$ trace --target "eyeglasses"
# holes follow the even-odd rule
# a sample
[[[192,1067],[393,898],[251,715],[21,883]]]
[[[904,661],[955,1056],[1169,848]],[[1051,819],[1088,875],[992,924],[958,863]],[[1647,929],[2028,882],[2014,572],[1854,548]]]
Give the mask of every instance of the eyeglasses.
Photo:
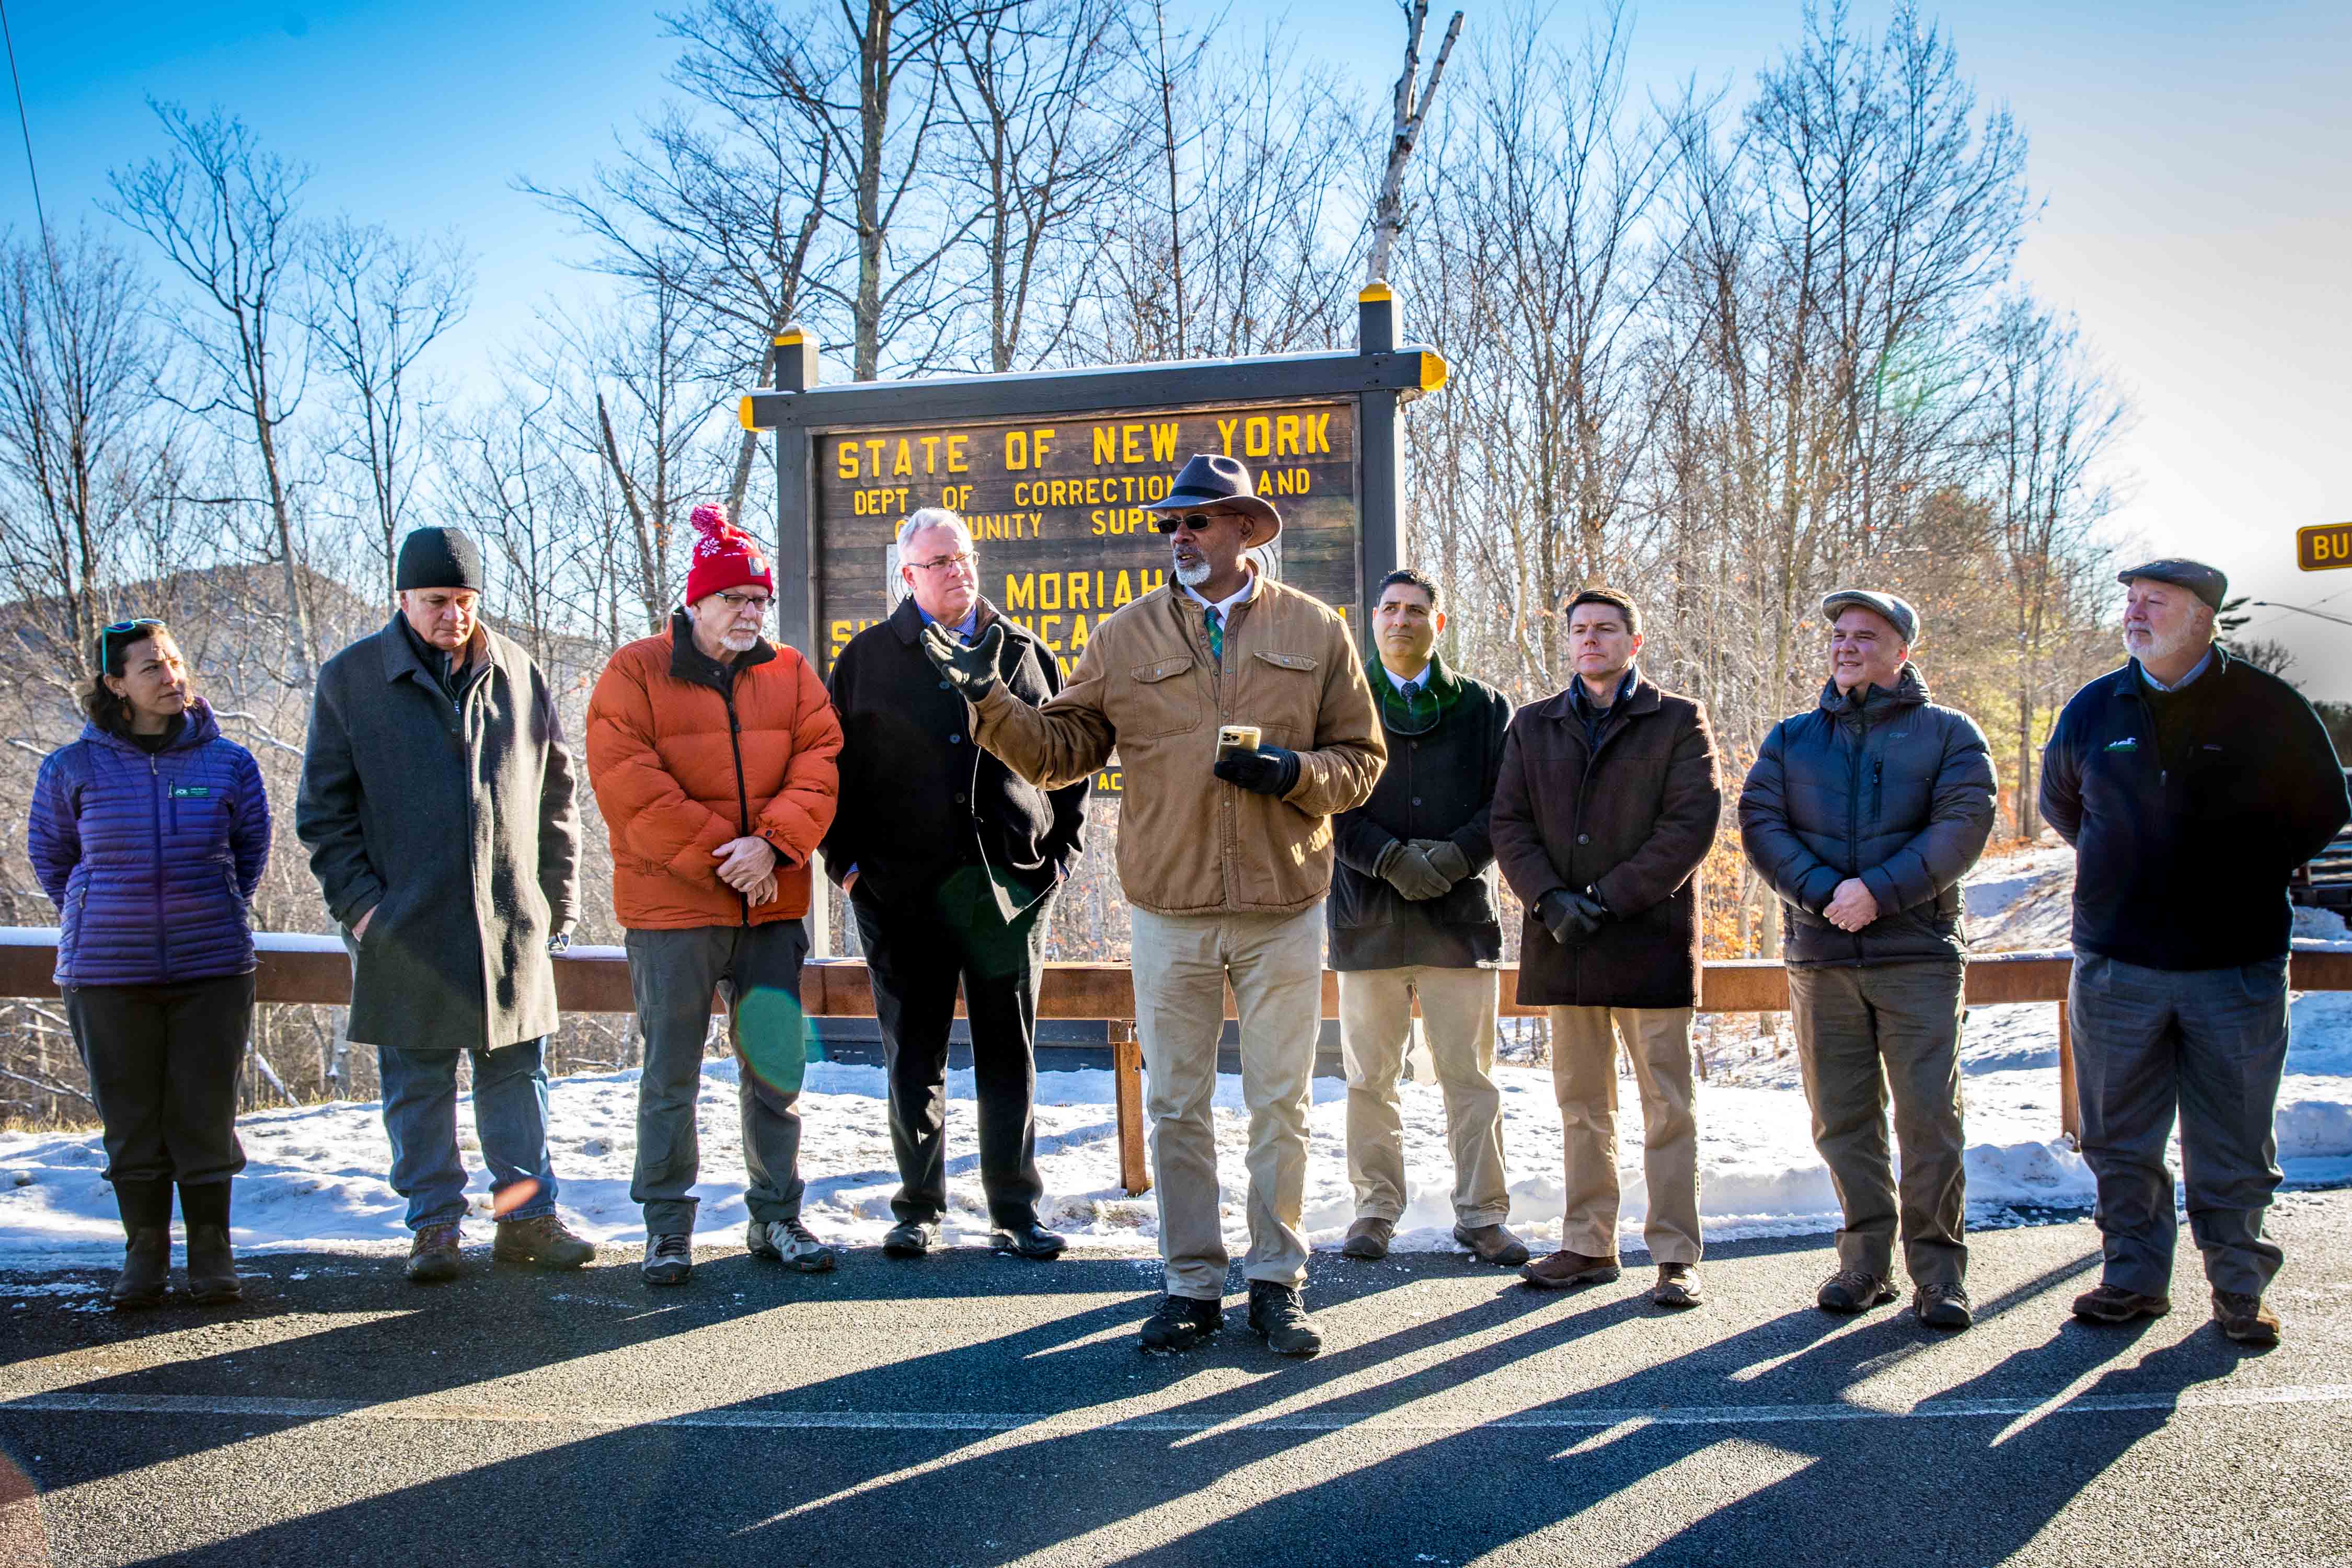
[[[763,616],[773,602],[769,596],[742,595],[731,592],[722,592],[716,595],[725,602],[735,614],[750,609]]]
[[[1174,532],[1181,527],[1197,533],[1205,531],[1218,520],[1218,514],[1192,513],[1172,518],[1164,514],[1155,515],[1152,521],[1154,530],[1164,534]]]
[[[910,562],[905,563],[913,569],[929,571],[951,568],[969,569],[976,565],[976,552],[962,552],[923,562]]]

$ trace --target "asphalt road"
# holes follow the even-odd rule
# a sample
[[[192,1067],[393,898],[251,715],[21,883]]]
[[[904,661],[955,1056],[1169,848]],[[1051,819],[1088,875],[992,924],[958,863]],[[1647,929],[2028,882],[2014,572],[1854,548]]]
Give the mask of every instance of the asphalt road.
[[[2267,1354],[2232,1348],[2210,1323],[2193,1252],[2185,1250],[2170,1319],[2113,1331],[2073,1323],[2065,1303],[2096,1278],[2096,1234],[2079,1217],[1978,1235],[1973,1272],[1979,1326],[1946,1339],[1894,1309],[1833,1321],[1809,1305],[1830,1258],[1823,1238],[1723,1246],[1706,1265],[1711,1303],[1673,1317],[1647,1306],[1643,1269],[1614,1285],[1549,1296],[1453,1257],[1361,1265],[1318,1254],[1308,1290],[1330,1349],[1305,1364],[1275,1359],[1242,1329],[1238,1297],[1215,1348],[1178,1360],[1139,1356],[1132,1332],[1156,1286],[1156,1268],[1082,1257],[1048,1266],[961,1253],[906,1264],[859,1252],[832,1277],[794,1277],[736,1253],[705,1254],[685,1290],[646,1290],[629,1255],[562,1278],[493,1272],[480,1257],[457,1285],[412,1289],[376,1260],[282,1256],[249,1262],[253,1300],[237,1310],[118,1316],[89,1310],[94,1274],[0,1281],[0,1563],[317,1563],[1331,1564],[1812,1563],[2352,1564],[2352,1191],[2289,1195],[2274,1216],[2291,1264],[2273,1293],[2288,1338]]]

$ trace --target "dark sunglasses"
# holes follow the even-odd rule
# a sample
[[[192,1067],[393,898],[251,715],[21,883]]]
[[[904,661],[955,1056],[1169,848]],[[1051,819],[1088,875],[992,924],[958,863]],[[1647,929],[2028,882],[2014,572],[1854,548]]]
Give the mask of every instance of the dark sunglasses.
[[[1174,517],[1164,514],[1155,514],[1151,521],[1154,530],[1164,534],[1175,532],[1181,525],[1196,532],[1202,531],[1217,521],[1217,514],[1192,513]]]
[[[144,638],[152,633],[166,629],[165,623],[160,618],[143,617],[112,623],[102,628],[100,642],[100,663],[110,673],[119,673],[117,654],[121,647]]]

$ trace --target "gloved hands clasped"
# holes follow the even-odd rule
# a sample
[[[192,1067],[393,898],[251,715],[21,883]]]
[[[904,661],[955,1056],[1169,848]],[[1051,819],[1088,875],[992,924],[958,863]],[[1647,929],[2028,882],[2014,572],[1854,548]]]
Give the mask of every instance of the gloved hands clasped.
[[[1536,915],[1556,942],[1566,947],[1588,940],[1611,918],[1611,910],[1592,893],[1557,889],[1544,895],[1538,901]]]
[[[1247,790],[1278,797],[1287,795],[1297,784],[1300,771],[1300,760],[1296,752],[1280,747],[1260,745],[1255,751],[1234,752],[1214,763],[1213,771],[1216,778]]]
[[[975,644],[966,647],[951,631],[935,623],[926,623],[922,631],[923,648],[943,678],[966,700],[977,705],[1000,681],[996,666],[1005,634],[1002,622],[992,623]]]
[[[1451,884],[1462,881],[1472,874],[1468,857],[1459,845],[1449,839],[1414,839],[1409,841],[1412,847],[1423,852],[1433,868]]]
[[[1453,887],[1452,879],[1434,868],[1427,852],[1421,846],[1422,841],[1392,841],[1375,862],[1375,873],[1390,883],[1407,900],[1418,901],[1440,897]]]

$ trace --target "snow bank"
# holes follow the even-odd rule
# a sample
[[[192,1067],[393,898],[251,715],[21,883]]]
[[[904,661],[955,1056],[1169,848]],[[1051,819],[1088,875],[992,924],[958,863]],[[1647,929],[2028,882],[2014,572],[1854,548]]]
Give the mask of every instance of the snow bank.
[[[1703,1216],[1711,1237],[1815,1233],[1835,1228],[1835,1196],[1812,1147],[1795,1059],[1782,1035],[1734,1035],[1718,1020],[1707,1041],[1712,1077],[1698,1088]],[[239,1123],[250,1163],[237,1184],[236,1242],[251,1249],[390,1252],[405,1248],[401,1204],[382,1180],[390,1157],[375,1103],[344,1103],[255,1113]],[[2089,1206],[2093,1184],[2079,1156],[2060,1141],[2054,1007],[2022,1004],[1972,1009],[1964,1045],[1971,1222],[2000,1223],[2014,1211]],[[1099,1070],[1040,1074],[1037,1120],[1045,1221],[1091,1251],[1144,1257],[1155,1249],[1156,1207],[1119,1190],[1111,1074]],[[98,1263],[117,1253],[121,1240],[97,1135],[0,1134],[0,1268]],[[807,1219],[821,1236],[853,1246],[879,1243],[895,1184],[879,1068],[814,1064],[801,1101]],[[2352,1181],[2352,994],[2307,994],[2293,1002],[2294,1041],[2276,1119],[2281,1158],[2293,1181]],[[635,1241],[642,1222],[627,1194],[635,1142],[635,1076],[624,1073],[559,1079],[551,1089],[554,1156],[563,1213],[585,1235],[601,1241]],[[1558,1245],[1563,1205],[1559,1120],[1547,1070],[1498,1065],[1503,1094],[1514,1227],[1538,1247]],[[1433,1084],[1402,1086],[1411,1200],[1397,1243],[1406,1249],[1450,1248],[1451,1214],[1443,1103]],[[698,1234],[709,1244],[739,1243],[745,1218],[732,1063],[707,1063],[700,1108],[704,1181]],[[1336,1247],[1353,1214],[1345,1169],[1343,1084],[1316,1079],[1304,1223],[1315,1246]],[[988,1227],[978,1181],[971,1073],[950,1074],[950,1245],[984,1245]],[[1220,1078],[1215,1114],[1230,1240],[1240,1256],[1246,1117],[1237,1078]],[[1623,1245],[1638,1249],[1643,1201],[1638,1094],[1620,1080]],[[476,1169],[477,1239],[488,1237],[487,1185]],[[469,1109],[460,1108],[461,1142],[478,1168]]]

